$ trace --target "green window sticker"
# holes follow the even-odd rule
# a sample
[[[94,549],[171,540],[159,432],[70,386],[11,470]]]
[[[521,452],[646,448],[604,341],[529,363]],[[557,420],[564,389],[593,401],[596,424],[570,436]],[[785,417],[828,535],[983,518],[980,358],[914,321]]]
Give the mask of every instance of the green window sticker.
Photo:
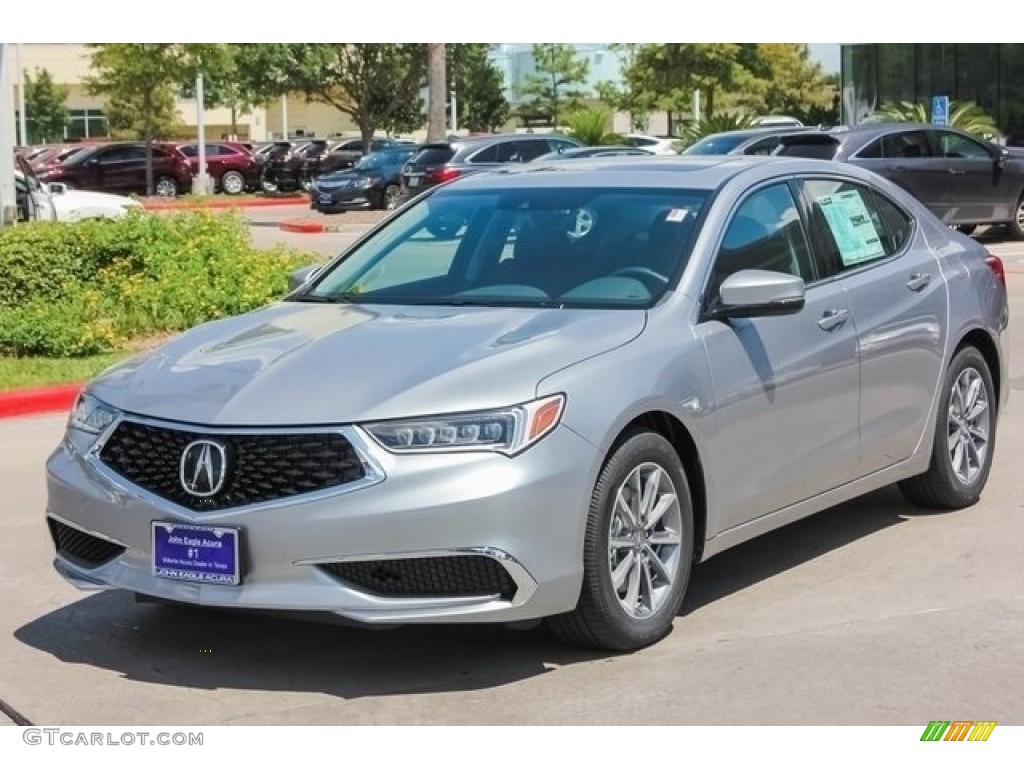
[[[869,212],[858,190],[853,189],[826,196],[819,197],[816,201],[823,213],[836,243],[844,266],[854,266],[886,255],[881,239]]]

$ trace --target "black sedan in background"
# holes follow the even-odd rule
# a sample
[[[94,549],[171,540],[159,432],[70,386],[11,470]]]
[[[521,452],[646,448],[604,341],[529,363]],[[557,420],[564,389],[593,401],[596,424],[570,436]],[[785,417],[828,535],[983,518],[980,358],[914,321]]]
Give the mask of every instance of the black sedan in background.
[[[914,195],[946,223],[968,233],[978,224],[1005,224],[1014,239],[1024,240],[1024,152],[992,144],[955,128],[926,124],[904,123],[869,123],[846,128],[783,135],[775,155],[834,160],[858,165],[886,177]]]
[[[323,212],[334,212],[358,209],[374,209],[391,210],[395,208],[401,185],[401,168],[419,149],[414,145],[403,145],[383,149],[366,155],[350,169],[321,175],[315,179],[311,191],[311,208]]]

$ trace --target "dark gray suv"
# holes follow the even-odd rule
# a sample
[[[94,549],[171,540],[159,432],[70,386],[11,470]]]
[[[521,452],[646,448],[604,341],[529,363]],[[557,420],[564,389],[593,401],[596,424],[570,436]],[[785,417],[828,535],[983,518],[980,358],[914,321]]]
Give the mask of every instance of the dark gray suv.
[[[886,177],[914,195],[946,223],[968,233],[980,224],[1005,224],[1014,239],[1024,239],[1024,151],[994,145],[955,128],[926,124],[904,123],[872,123],[830,130],[791,134],[782,137],[776,155],[834,160],[855,164]]]
[[[567,149],[583,146],[577,141],[561,134],[496,134],[452,139],[448,141],[425,144],[410,160],[403,169],[401,200],[407,200],[436,185],[469,174],[492,169],[508,163],[524,163],[550,153],[559,153]]]

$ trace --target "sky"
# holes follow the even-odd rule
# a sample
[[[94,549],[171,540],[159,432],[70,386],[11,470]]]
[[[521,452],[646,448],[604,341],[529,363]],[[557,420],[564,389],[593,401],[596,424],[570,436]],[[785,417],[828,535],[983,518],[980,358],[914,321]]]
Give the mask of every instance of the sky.
[[[840,44],[836,43],[810,43],[809,46],[811,56],[821,63],[826,73],[840,72]]]

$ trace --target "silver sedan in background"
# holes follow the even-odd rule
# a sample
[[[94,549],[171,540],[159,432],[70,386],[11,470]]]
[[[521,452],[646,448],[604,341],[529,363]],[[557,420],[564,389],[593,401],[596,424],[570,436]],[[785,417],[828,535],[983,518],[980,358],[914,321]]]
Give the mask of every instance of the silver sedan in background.
[[[896,481],[909,500],[934,508],[960,508],[977,502],[991,467],[997,418],[1008,391],[1002,339],[1008,322],[1003,266],[977,243],[951,230],[900,188],[865,170],[823,161],[748,157],[624,158],[575,161],[474,176],[438,187],[402,208],[280,302],[245,315],[205,324],[104,373],[85,389],[71,415],[66,436],[49,460],[47,517],[60,573],[82,588],[120,588],[161,600],[233,608],[325,612],[364,624],[545,621],[566,641],[607,649],[632,650],[663,638],[680,609],[692,566],[735,544]]]

